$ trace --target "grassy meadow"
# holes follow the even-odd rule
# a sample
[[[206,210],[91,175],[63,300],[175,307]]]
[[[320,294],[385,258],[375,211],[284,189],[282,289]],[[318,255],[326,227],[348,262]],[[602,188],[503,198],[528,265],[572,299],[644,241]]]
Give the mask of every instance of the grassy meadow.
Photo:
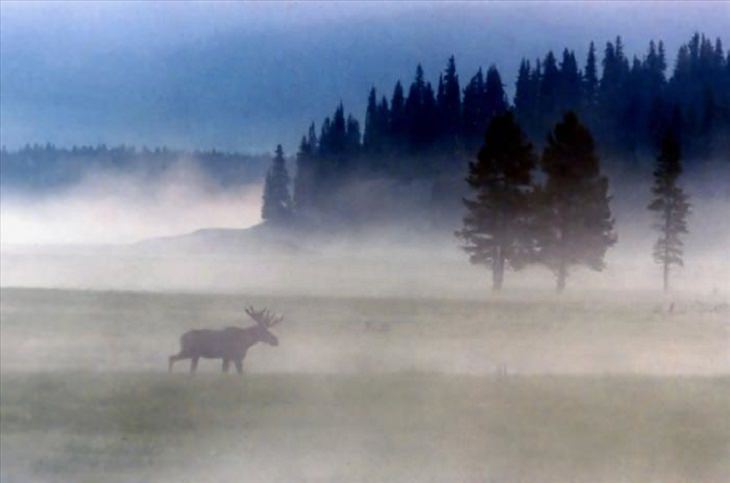
[[[718,300],[679,299],[671,309],[663,299],[636,295],[556,297],[551,294],[503,295],[484,302],[424,299],[262,297],[235,295],[72,291],[4,288],[0,291],[1,375],[0,402],[0,479],[4,482],[277,481],[680,482],[724,482],[730,474],[730,330],[728,305]],[[247,324],[242,309],[248,302],[286,314],[286,321],[274,330],[282,343],[277,348],[258,346],[249,351],[244,376],[221,375],[218,361],[201,361],[201,373],[190,377],[183,362],[172,375],[166,373],[166,357],[177,350],[177,337],[188,328]]]

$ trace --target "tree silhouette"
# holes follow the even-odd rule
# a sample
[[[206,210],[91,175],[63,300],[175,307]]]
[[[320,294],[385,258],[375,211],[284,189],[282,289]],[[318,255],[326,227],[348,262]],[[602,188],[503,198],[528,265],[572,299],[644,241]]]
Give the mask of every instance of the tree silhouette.
[[[262,216],[263,219],[272,223],[280,223],[289,219],[292,211],[292,205],[289,190],[290,179],[287,171],[286,164],[282,147],[278,144],[272,165],[266,177],[263,195]]]
[[[383,134],[381,131],[376,89],[373,87],[369,93],[365,119],[365,125],[363,141],[363,150],[369,153],[374,153],[379,151],[382,146],[381,142]]]
[[[399,80],[395,85],[391,101],[391,107],[389,121],[389,137],[391,141],[393,149],[397,152],[402,152],[404,145],[404,141],[407,135],[408,127],[408,122],[406,118],[404,93],[402,85]]]
[[[605,251],[616,242],[609,205],[608,179],[601,174],[599,159],[595,152],[594,140],[588,129],[581,124],[574,112],[568,112],[549,135],[540,163],[547,178],[539,197],[538,259],[556,274],[558,292],[564,289],[570,266],[585,265],[595,270],[603,270]]]
[[[507,111],[509,107],[501,78],[500,74],[496,67],[492,64],[487,72],[484,90],[484,121],[485,125],[496,116]]]
[[[579,70],[576,58],[574,52],[564,49],[560,66],[560,79],[558,93],[558,104],[560,111],[575,110],[581,107],[582,90],[582,76]]]
[[[294,182],[294,189],[293,204],[296,211],[304,211],[313,207],[315,202],[315,195],[317,187],[316,154],[318,146],[318,142],[314,123],[311,123],[307,137],[303,135],[297,155],[297,173]]]
[[[463,220],[463,228],[456,234],[465,241],[464,250],[469,254],[471,263],[488,265],[492,270],[493,290],[502,289],[505,265],[508,261],[514,268],[519,268],[527,262],[532,246],[529,230],[528,196],[532,180],[532,172],[536,163],[533,148],[516,122],[511,111],[495,117],[489,125],[484,138],[484,143],[476,162],[470,163],[467,182],[475,194],[475,199],[464,199],[467,212]]]
[[[448,59],[448,64],[443,76],[439,79],[439,83],[436,102],[437,102],[439,130],[445,149],[454,150],[457,144],[460,131],[461,107],[461,93],[458,75],[456,71],[455,60],[453,56]]]
[[[558,115],[560,86],[561,78],[556,59],[552,51],[549,51],[544,60],[542,67],[542,74],[540,80],[539,98],[540,120],[541,123],[540,128],[550,125]]]
[[[486,126],[484,122],[486,115],[484,111],[484,94],[485,86],[483,73],[481,67],[477,73],[470,80],[464,89],[462,112],[462,132],[468,149],[478,149],[478,145],[480,138],[483,134]]]
[[[590,42],[589,51],[587,57],[585,70],[583,76],[583,94],[582,98],[584,111],[592,111],[596,108],[598,85],[598,78],[596,62],[595,47],[594,43]]]
[[[654,183],[652,189],[653,199],[647,208],[654,213],[656,220],[654,227],[659,233],[659,237],[654,246],[653,252],[654,260],[661,265],[663,274],[663,288],[665,292],[669,290],[669,278],[672,265],[683,266],[683,246],[681,235],[688,233],[686,219],[690,211],[690,207],[687,196],[677,182],[682,172],[681,159],[681,149],[677,134],[669,131],[665,136],[661,144],[661,149],[656,161],[656,168],[654,172]]]

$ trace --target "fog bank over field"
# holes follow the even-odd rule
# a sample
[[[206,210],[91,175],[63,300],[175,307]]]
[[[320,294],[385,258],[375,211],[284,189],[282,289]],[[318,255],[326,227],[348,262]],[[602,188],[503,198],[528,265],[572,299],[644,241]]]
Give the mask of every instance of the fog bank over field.
[[[97,169],[86,172],[80,182],[58,192],[44,194],[17,192],[3,193],[0,209],[3,245],[123,244],[136,242],[142,239],[183,233],[207,226],[246,228],[260,222],[261,183],[257,182],[224,188],[203,171],[193,159],[181,159],[152,180],[145,172],[118,172]]]
[[[339,296],[483,298],[489,294],[490,272],[483,267],[469,264],[456,239],[446,234],[436,237],[430,232],[381,232],[332,240],[311,233],[284,233],[259,228],[251,230],[203,230],[186,237],[161,239],[139,244],[107,246],[3,246],[1,286],[55,287],[110,290],[234,292]],[[623,241],[607,254],[605,271],[599,272],[577,267],[568,278],[568,291],[581,293],[592,290],[659,290],[661,269],[651,261],[651,252],[654,236],[648,230],[626,225],[635,232],[624,230]],[[725,255],[728,237],[725,230],[722,241],[709,241],[699,233],[687,239],[685,268],[673,270],[673,286],[677,291],[728,296],[730,265]],[[542,266],[533,266],[518,272],[508,271],[504,290],[534,289],[552,292],[555,280],[552,273]],[[723,227],[724,204],[707,224],[709,228]]]
[[[484,267],[470,265],[452,231],[458,227],[461,211],[438,219],[428,209],[428,184],[363,182],[340,196],[340,202],[366,206],[375,221],[357,227],[316,223],[309,225],[297,222],[290,227],[255,226],[260,222],[261,186],[255,183],[222,188],[207,176],[192,162],[179,162],[158,178],[150,179],[138,173],[89,172],[79,184],[58,193],[35,197],[4,193],[0,210],[2,226],[2,286],[56,287],[94,289],[213,291],[311,295],[484,297],[488,290],[490,273]],[[730,244],[728,170],[720,160],[710,168],[686,175],[682,182],[690,196],[692,208],[685,245],[685,267],[673,271],[673,286],[682,291],[727,294],[730,266],[727,255]],[[613,213],[619,242],[606,253],[606,269],[601,273],[578,267],[569,275],[568,290],[653,290],[659,287],[660,268],[652,262],[651,249],[657,235],[651,228],[652,217],[645,207],[649,196],[648,177],[611,175]],[[553,275],[542,266],[507,273],[505,289],[553,289]]]

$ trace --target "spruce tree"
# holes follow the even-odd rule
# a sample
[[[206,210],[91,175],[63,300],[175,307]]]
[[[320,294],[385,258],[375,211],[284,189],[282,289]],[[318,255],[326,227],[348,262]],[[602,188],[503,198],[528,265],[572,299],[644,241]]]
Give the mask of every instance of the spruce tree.
[[[484,91],[484,105],[483,109],[485,118],[484,119],[485,126],[494,117],[505,112],[509,107],[500,74],[496,67],[497,66],[491,65],[487,72]]]
[[[580,122],[573,111],[567,113],[549,135],[541,160],[541,167],[547,179],[539,197],[538,259],[556,274],[558,292],[563,291],[570,266],[583,265],[598,271],[603,270],[605,251],[616,242],[609,205],[608,179],[601,174],[599,161],[591,133]]]
[[[439,79],[439,89],[437,98],[438,118],[444,143],[444,148],[449,152],[453,151],[457,143],[457,137],[460,131],[461,107],[461,95],[458,75],[456,71],[455,61],[453,56],[451,56],[442,79]]]
[[[317,140],[315,132],[315,124],[311,123],[307,137],[303,135],[297,155],[297,169],[294,181],[293,207],[298,211],[304,211],[314,206],[314,196],[317,190],[316,156],[317,148]]]
[[[541,121],[546,126],[552,123],[557,116],[559,107],[560,77],[560,72],[558,68],[556,59],[552,51],[549,51],[545,58],[542,75],[540,82],[539,101]]]
[[[329,147],[332,153],[337,154],[342,154],[346,152],[348,143],[347,134],[347,122],[345,117],[343,104],[340,102],[336,110],[332,119],[331,128],[329,139]]]
[[[287,171],[283,148],[279,144],[276,149],[276,153],[271,167],[267,174],[263,194],[262,217],[266,221],[277,224],[287,221],[291,218],[292,205],[289,190],[290,179]]]
[[[560,66],[560,78],[558,96],[558,105],[560,112],[568,110],[574,110],[580,107],[582,89],[581,80],[581,76],[574,53],[568,49],[564,49]]]
[[[387,99],[383,96],[378,106],[377,119],[378,133],[380,137],[379,144],[381,149],[386,150],[390,148],[390,111]]]
[[[382,135],[380,132],[380,128],[379,123],[380,119],[379,108],[377,102],[377,96],[375,88],[372,87],[368,97],[365,120],[365,124],[363,142],[363,150],[368,153],[375,153],[380,151]]]
[[[515,111],[519,120],[523,122],[532,115],[533,103],[530,76],[531,71],[529,61],[523,58],[519,68],[515,88],[515,93],[513,102]]]
[[[464,140],[467,149],[472,149],[477,150],[481,135],[483,135],[486,126],[484,122],[485,115],[483,107],[484,89],[485,91],[484,76],[480,67],[477,74],[473,76],[464,89],[463,96],[462,119],[462,133]]]
[[[438,131],[438,110],[434,91],[430,83],[426,83],[425,89],[423,93],[420,122],[417,123],[420,141],[424,147],[431,146],[436,139]]]
[[[537,61],[535,69],[531,69],[530,61],[523,59],[519,69],[514,99],[514,108],[517,119],[525,131],[529,134],[534,134],[538,129],[538,106],[541,72],[541,63]]]
[[[609,147],[616,147],[619,137],[618,133],[621,127],[622,117],[626,107],[625,86],[629,71],[628,60],[624,57],[622,44],[619,36],[614,44],[608,41],[604,52],[602,76],[599,85],[598,100],[599,114],[601,118],[601,131],[605,133],[604,138],[607,138]]]
[[[681,159],[681,149],[678,137],[676,133],[669,131],[665,136],[661,144],[661,151],[657,158],[652,191],[653,199],[647,208],[654,213],[656,220],[654,227],[659,233],[659,237],[654,246],[653,253],[654,260],[661,265],[663,274],[663,288],[665,292],[669,290],[669,278],[672,265],[683,266],[683,245],[681,235],[688,233],[686,219],[690,211],[690,206],[687,196],[677,182],[682,172]]]
[[[393,147],[397,152],[401,152],[406,142],[408,127],[405,109],[405,99],[402,84],[399,80],[395,86],[391,100],[391,104],[389,120],[389,137]]]
[[[529,229],[529,214],[528,198],[532,180],[532,172],[536,163],[532,145],[515,121],[510,111],[495,117],[489,125],[484,138],[484,144],[478,155],[477,161],[470,163],[467,182],[475,194],[474,199],[464,199],[467,212],[463,220],[463,228],[455,234],[465,241],[464,249],[469,255],[471,263],[486,265],[492,269],[493,290],[501,290],[505,267],[508,262],[515,268],[519,268],[526,263],[531,252],[531,239]]]
[[[595,50],[595,45],[591,41],[587,57],[585,70],[583,78],[583,110],[588,113],[590,113],[590,117],[595,117],[594,111],[596,107],[598,87],[598,79]]]
[[[359,123],[355,117],[351,115],[348,115],[346,123],[346,145],[345,150],[349,156],[355,156],[359,153],[361,146],[361,133]]]
[[[418,151],[424,145],[424,131],[426,121],[424,118],[424,99],[426,95],[426,83],[422,66],[418,64],[414,81],[410,84],[408,95],[405,102],[404,110],[406,121],[409,147],[414,152]]]
[[[644,64],[648,79],[646,87],[654,94],[659,94],[659,90],[663,88],[666,82],[665,72],[666,70],[666,61],[665,59],[663,43],[659,41],[658,49],[654,41],[650,41],[649,49]]]

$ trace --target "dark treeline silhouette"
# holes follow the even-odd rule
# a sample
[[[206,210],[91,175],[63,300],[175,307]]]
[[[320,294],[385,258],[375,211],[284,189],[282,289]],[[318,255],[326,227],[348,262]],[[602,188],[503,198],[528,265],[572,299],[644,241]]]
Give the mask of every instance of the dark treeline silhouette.
[[[91,146],[75,146],[71,148],[60,148],[50,144],[41,145],[35,144],[11,151],[3,147],[0,151],[0,182],[4,188],[38,192],[68,187],[80,181],[84,175],[93,170],[104,172],[134,172],[150,178],[154,178],[185,162],[195,163],[202,173],[222,187],[238,186],[243,183],[258,182],[266,171],[271,158],[266,155],[250,155],[213,150],[207,151],[184,151],[165,148],[137,148],[124,145],[109,147],[105,145]]]
[[[579,61],[573,51],[565,49],[558,57],[552,52],[534,61],[523,59],[519,69],[513,101],[508,101],[499,71],[493,65],[484,73],[481,69],[464,84],[460,81],[454,58],[450,58],[435,87],[426,79],[420,64],[411,83],[406,89],[399,80],[389,96],[379,94],[374,87],[369,93],[362,137],[359,122],[339,104],[332,117],[326,118],[318,131],[313,123],[302,139],[297,157],[297,174],[294,183],[294,208],[302,213],[308,210],[337,211],[339,206],[331,201],[352,181],[375,177],[399,180],[425,179],[433,181],[433,197],[438,204],[439,190],[465,175],[467,165],[481,145],[486,127],[495,116],[510,110],[528,138],[540,149],[547,141],[547,134],[568,110],[575,112],[594,135],[596,148],[609,167],[625,170],[645,168],[636,164],[652,157],[663,134],[670,129],[682,134],[680,141],[689,159],[704,159],[717,156],[727,158],[730,151],[730,53],[725,54],[720,39],[713,41],[697,33],[677,53],[673,68],[669,69],[663,43],[651,41],[643,57],[627,57],[620,37],[606,44],[600,53],[592,42],[584,62]],[[453,192],[444,199],[454,199]]]

